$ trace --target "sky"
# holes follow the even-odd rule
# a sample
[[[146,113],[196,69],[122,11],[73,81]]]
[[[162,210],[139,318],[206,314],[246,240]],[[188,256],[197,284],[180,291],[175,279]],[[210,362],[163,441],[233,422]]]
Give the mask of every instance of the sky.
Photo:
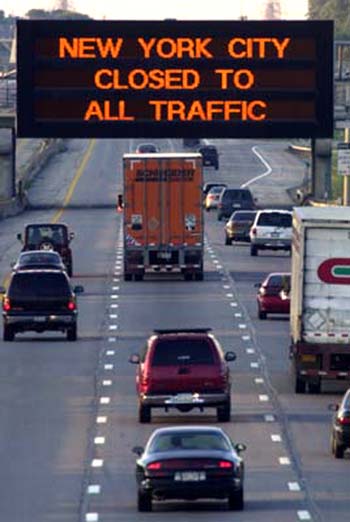
[[[263,18],[264,8],[267,0],[155,0],[105,0],[98,2],[94,0],[68,0],[70,5],[77,11],[98,19],[107,19],[116,20],[120,19],[139,20],[172,18],[183,19],[212,20],[237,19],[244,15],[250,20]],[[24,16],[32,8],[49,10],[54,9],[58,4],[57,0],[0,0],[0,9],[5,11],[6,15]],[[279,0],[281,8],[281,18],[299,20],[305,19],[308,7],[308,0]]]

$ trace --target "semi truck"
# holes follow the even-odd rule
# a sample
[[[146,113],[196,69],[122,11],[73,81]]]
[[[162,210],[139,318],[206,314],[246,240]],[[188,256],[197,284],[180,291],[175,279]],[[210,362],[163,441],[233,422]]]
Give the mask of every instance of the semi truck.
[[[124,219],[124,280],[142,280],[146,273],[167,273],[174,272],[181,273],[185,280],[203,280],[203,255],[202,156],[198,153],[168,153],[124,154],[123,159],[124,187],[123,207]]]
[[[348,207],[330,207],[296,207],[293,211],[293,228],[292,251],[290,323],[291,339],[290,353],[296,393],[305,393],[307,389],[311,393],[320,393],[322,381],[342,380],[350,381],[350,215]]]

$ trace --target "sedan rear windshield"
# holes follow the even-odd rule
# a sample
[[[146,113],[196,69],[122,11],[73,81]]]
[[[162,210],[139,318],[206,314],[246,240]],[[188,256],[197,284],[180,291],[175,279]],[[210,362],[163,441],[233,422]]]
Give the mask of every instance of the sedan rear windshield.
[[[173,432],[171,433],[164,433],[159,435],[154,438],[149,450],[151,453],[156,452],[187,450],[219,450],[228,451],[231,449],[228,442],[221,434],[217,433],[203,432],[199,433],[193,432]]]
[[[253,221],[255,217],[256,213],[254,212],[235,212],[232,216],[231,220],[232,219],[234,221]]]
[[[267,226],[288,227],[292,227],[292,215],[290,214],[275,213],[269,212],[271,213],[263,213],[259,216],[257,224],[259,226]]]
[[[32,298],[35,297],[69,297],[71,293],[70,287],[66,277],[63,273],[26,273],[22,272],[14,275],[9,288],[9,296],[13,299],[20,299],[28,297]]]
[[[157,366],[179,365],[186,364],[215,364],[215,359],[212,347],[206,340],[195,339],[197,340],[162,340],[158,341],[155,347],[153,356],[152,365]]]

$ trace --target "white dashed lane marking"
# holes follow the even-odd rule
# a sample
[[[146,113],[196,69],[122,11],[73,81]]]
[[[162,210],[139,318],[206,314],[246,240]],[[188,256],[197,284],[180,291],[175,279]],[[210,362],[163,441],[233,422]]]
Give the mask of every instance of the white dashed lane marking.
[[[109,337],[108,340],[108,342],[116,342],[116,338],[114,337]]]
[[[96,423],[99,424],[103,424],[107,423],[107,416],[98,416],[96,419]]]
[[[113,364],[105,364],[104,367],[105,370],[113,370],[114,366]]]
[[[86,522],[97,522],[99,521],[99,517],[98,513],[86,513],[86,514],[85,518]]]
[[[257,362],[251,362],[250,365],[251,368],[259,368],[259,363]]]
[[[260,395],[259,396],[259,400],[263,402],[265,402],[269,401],[269,396],[264,394]]]
[[[256,378],[254,380],[256,384],[262,384],[264,383],[264,379],[260,377]]]
[[[102,383],[103,386],[111,386],[112,384],[112,380],[103,380]]]
[[[106,356],[111,356],[115,355],[115,350],[107,350],[106,352]]]
[[[101,492],[101,488],[100,485],[94,484],[88,486],[87,491],[88,494],[99,494]]]
[[[99,436],[94,438],[94,444],[97,445],[101,445],[105,444],[105,437]]]
[[[103,459],[93,459],[91,463],[91,466],[95,468],[97,468],[102,467],[104,462]]]
[[[280,465],[290,465],[290,459],[287,457],[279,457],[279,461]]]
[[[110,397],[100,397],[100,404],[109,404],[110,402]]]
[[[271,434],[271,440],[274,442],[281,442],[281,440],[282,440],[280,435],[278,434]]]
[[[264,417],[265,421],[268,422],[274,422],[275,420],[275,419],[274,415],[270,414],[265,414]]]
[[[298,482],[288,482],[288,487],[289,491],[299,491],[301,490],[300,486]]]
[[[118,317],[118,315],[116,314],[110,314],[109,317],[111,319],[117,319]]]
[[[297,512],[298,518],[303,521],[306,520],[310,520],[312,519],[310,513],[306,510],[300,510],[298,511]]]

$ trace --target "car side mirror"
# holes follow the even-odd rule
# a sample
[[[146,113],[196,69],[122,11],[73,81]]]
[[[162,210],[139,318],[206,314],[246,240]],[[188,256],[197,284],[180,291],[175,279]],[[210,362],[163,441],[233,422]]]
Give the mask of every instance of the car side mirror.
[[[254,286],[256,288],[260,288],[261,284],[262,283],[255,283]]]
[[[137,354],[131,354],[129,358],[129,362],[133,364],[139,364],[140,362],[140,356]]]
[[[132,452],[138,455],[139,456],[141,456],[143,454],[144,450],[144,448],[140,446],[136,446],[132,448]]]
[[[238,443],[234,444],[234,447],[238,454],[239,453],[240,453],[246,450],[247,448],[245,444],[241,443]]]
[[[84,287],[81,285],[77,285],[79,286],[75,286],[74,289],[74,293],[76,294],[83,293],[84,291]]]
[[[335,412],[339,410],[339,404],[329,404],[328,406],[328,410],[334,412]]]
[[[225,361],[230,362],[234,361],[235,359],[236,361],[236,353],[231,351],[229,351],[225,353]]]
[[[69,236],[69,241],[73,240],[75,236],[75,233],[74,232],[70,232],[68,238]]]
[[[6,292],[6,291],[5,287],[1,286],[0,287],[0,294],[5,294]]]
[[[22,242],[22,234],[20,233],[17,234],[17,239]]]

